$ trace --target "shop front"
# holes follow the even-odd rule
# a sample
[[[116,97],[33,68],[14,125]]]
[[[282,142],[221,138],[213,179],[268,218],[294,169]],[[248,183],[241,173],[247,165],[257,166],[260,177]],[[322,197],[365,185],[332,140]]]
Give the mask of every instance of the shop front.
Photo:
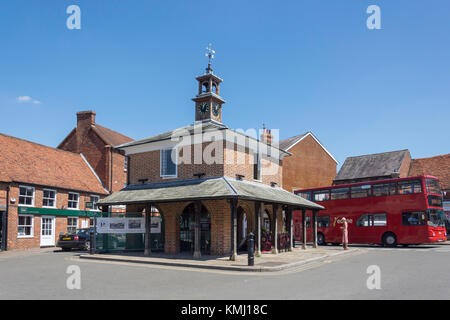
[[[68,210],[64,209],[38,208],[32,207],[20,206],[17,209],[17,233],[14,233],[16,236],[9,239],[12,248],[48,247],[56,246],[59,234],[70,233],[82,228],[87,228],[92,225],[93,218],[100,216],[101,212],[97,211]]]

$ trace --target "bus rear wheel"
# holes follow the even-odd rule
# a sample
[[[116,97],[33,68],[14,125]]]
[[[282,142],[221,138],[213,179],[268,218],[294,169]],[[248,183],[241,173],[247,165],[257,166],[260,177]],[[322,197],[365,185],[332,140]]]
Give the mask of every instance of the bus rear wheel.
[[[325,238],[323,234],[322,233],[318,233],[317,236],[317,244],[322,246],[325,245],[326,245]]]
[[[384,234],[382,238],[382,242],[383,246],[388,247],[395,247],[397,244],[397,239],[395,234],[391,232],[388,232]]]

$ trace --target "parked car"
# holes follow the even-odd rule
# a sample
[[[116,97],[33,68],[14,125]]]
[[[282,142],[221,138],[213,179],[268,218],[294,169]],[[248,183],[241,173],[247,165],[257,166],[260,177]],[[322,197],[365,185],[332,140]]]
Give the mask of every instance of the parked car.
[[[91,242],[90,239],[90,235],[94,228],[88,228],[86,229],[78,229],[75,233],[67,234],[60,234],[58,242],[56,247],[60,247],[63,251],[69,251],[72,249],[90,250],[90,246]]]

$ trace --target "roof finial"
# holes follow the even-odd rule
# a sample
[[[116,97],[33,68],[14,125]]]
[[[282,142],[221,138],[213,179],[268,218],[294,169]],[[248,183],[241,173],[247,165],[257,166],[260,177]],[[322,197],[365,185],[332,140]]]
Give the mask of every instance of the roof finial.
[[[209,59],[209,61],[207,69],[206,68],[207,74],[211,74],[213,73],[213,69],[211,67],[212,61],[214,58],[215,52],[212,48],[212,44],[210,42],[207,48],[206,46],[207,53],[204,55],[207,56]]]

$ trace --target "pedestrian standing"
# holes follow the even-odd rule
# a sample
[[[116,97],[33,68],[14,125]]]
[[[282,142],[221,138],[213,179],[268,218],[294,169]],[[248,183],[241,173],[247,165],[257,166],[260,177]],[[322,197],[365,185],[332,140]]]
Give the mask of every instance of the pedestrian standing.
[[[343,217],[341,221],[342,221],[343,225],[341,228],[342,230],[342,241],[344,250],[348,250],[348,225],[347,221],[345,217]]]

